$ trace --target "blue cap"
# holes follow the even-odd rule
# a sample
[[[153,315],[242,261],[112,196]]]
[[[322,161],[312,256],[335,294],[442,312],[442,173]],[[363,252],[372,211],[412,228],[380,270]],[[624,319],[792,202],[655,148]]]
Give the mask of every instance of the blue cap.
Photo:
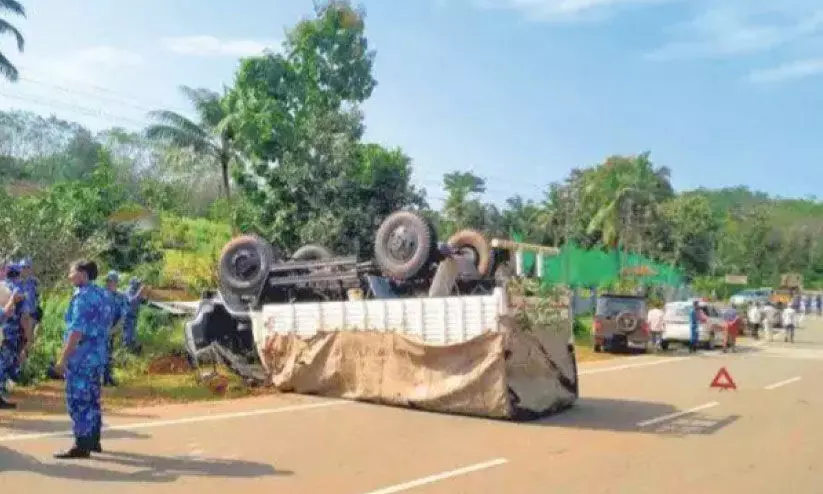
[[[8,263],[5,268],[7,277],[8,276],[15,276],[20,274],[21,270],[21,268],[19,264],[15,263]]]
[[[110,271],[109,271],[106,277],[106,281],[119,281],[119,274],[116,270],[112,270]]]
[[[21,259],[18,263],[21,269],[26,268],[31,268],[32,266],[32,262],[30,258],[26,257],[26,258]]]

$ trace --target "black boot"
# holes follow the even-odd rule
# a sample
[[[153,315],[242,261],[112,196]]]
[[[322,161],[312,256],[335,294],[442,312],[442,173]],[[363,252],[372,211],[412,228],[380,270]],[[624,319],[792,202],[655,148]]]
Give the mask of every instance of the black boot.
[[[86,459],[91,457],[91,451],[90,442],[92,441],[91,437],[77,437],[74,446],[70,449],[66,451],[55,453],[53,458],[60,459]]]
[[[7,401],[2,397],[0,397],[0,410],[9,410],[16,409],[17,405],[13,403]]]
[[[101,426],[99,425],[95,427],[95,428],[92,434],[92,438],[90,444],[91,448],[90,448],[92,452],[99,453],[103,453],[101,442]]]

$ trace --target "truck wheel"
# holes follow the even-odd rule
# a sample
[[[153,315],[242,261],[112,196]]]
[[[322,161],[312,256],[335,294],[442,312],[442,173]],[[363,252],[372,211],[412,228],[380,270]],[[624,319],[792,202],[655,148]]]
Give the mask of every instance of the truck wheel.
[[[489,244],[485,237],[480,233],[474,230],[467,229],[457,232],[448,239],[447,244],[454,249],[459,251],[472,258],[477,270],[481,277],[488,276],[491,266],[491,252]]]
[[[248,292],[256,289],[267,279],[271,265],[275,262],[272,248],[264,239],[251,235],[245,235],[234,238],[222,250],[218,266],[218,277],[222,286],[232,291],[241,292]]]
[[[669,341],[665,340],[662,340],[660,344],[661,346],[661,350],[663,351],[667,351],[669,348]]]
[[[309,244],[301,247],[295,251],[291,258],[292,260],[299,261],[314,261],[325,260],[333,258],[335,256],[329,250],[322,246],[314,244]]]
[[[429,264],[436,241],[434,232],[431,228],[429,222],[418,214],[410,211],[398,211],[388,216],[379,227],[375,236],[375,261],[386,276],[402,280],[408,280],[414,277],[419,273]]]

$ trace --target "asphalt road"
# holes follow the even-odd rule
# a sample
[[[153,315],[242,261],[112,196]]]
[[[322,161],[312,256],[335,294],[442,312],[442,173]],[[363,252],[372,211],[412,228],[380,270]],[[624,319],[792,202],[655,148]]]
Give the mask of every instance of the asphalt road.
[[[439,494],[654,493],[819,493],[823,462],[823,396],[815,382],[823,382],[823,321],[813,317],[798,331],[795,345],[748,343],[735,354],[707,352],[691,357],[684,353],[662,356],[625,357],[581,366],[581,399],[575,409],[537,423],[519,424],[443,415],[294,395],[265,397],[229,402],[132,410],[106,419],[110,427],[104,434],[105,453],[87,461],[57,462],[50,453],[69,444],[66,419],[0,415],[0,483],[4,492],[109,493],[216,493],[392,494],[397,493]],[[721,365],[727,367],[738,387],[734,392],[708,388]]]

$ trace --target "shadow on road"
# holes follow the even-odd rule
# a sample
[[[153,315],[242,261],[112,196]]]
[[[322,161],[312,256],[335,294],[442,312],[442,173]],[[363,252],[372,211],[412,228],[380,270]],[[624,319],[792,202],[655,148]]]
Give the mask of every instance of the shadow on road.
[[[172,458],[121,452],[112,452],[94,456],[92,460],[79,460],[49,463],[44,463],[31,456],[0,446],[0,473],[15,471],[31,473],[59,479],[99,482],[134,482],[165,483],[172,482],[187,476],[235,478],[254,478],[279,475],[294,475],[291,471],[279,471],[267,464],[236,460],[201,459],[185,458]],[[107,464],[117,469],[103,468]]]
[[[642,422],[677,413],[681,410],[669,404],[654,402],[585,397],[579,399],[575,406],[560,414],[533,422],[528,425],[599,430],[606,430],[622,432],[655,433],[676,436],[712,434],[736,421],[740,417],[735,415],[718,418],[712,418],[705,414],[691,413],[650,425],[640,426]]]
[[[71,424],[68,420],[50,420],[32,419],[16,417],[12,417],[7,420],[0,421],[0,430],[6,430],[0,436],[1,441],[3,435],[33,434],[50,433],[61,433],[65,432],[67,438],[70,436]],[[150,437],[149,435],[131,431],[118,429],[114,430],[108,430],[104,429],[103,436],[106,439],[146,439]]]

